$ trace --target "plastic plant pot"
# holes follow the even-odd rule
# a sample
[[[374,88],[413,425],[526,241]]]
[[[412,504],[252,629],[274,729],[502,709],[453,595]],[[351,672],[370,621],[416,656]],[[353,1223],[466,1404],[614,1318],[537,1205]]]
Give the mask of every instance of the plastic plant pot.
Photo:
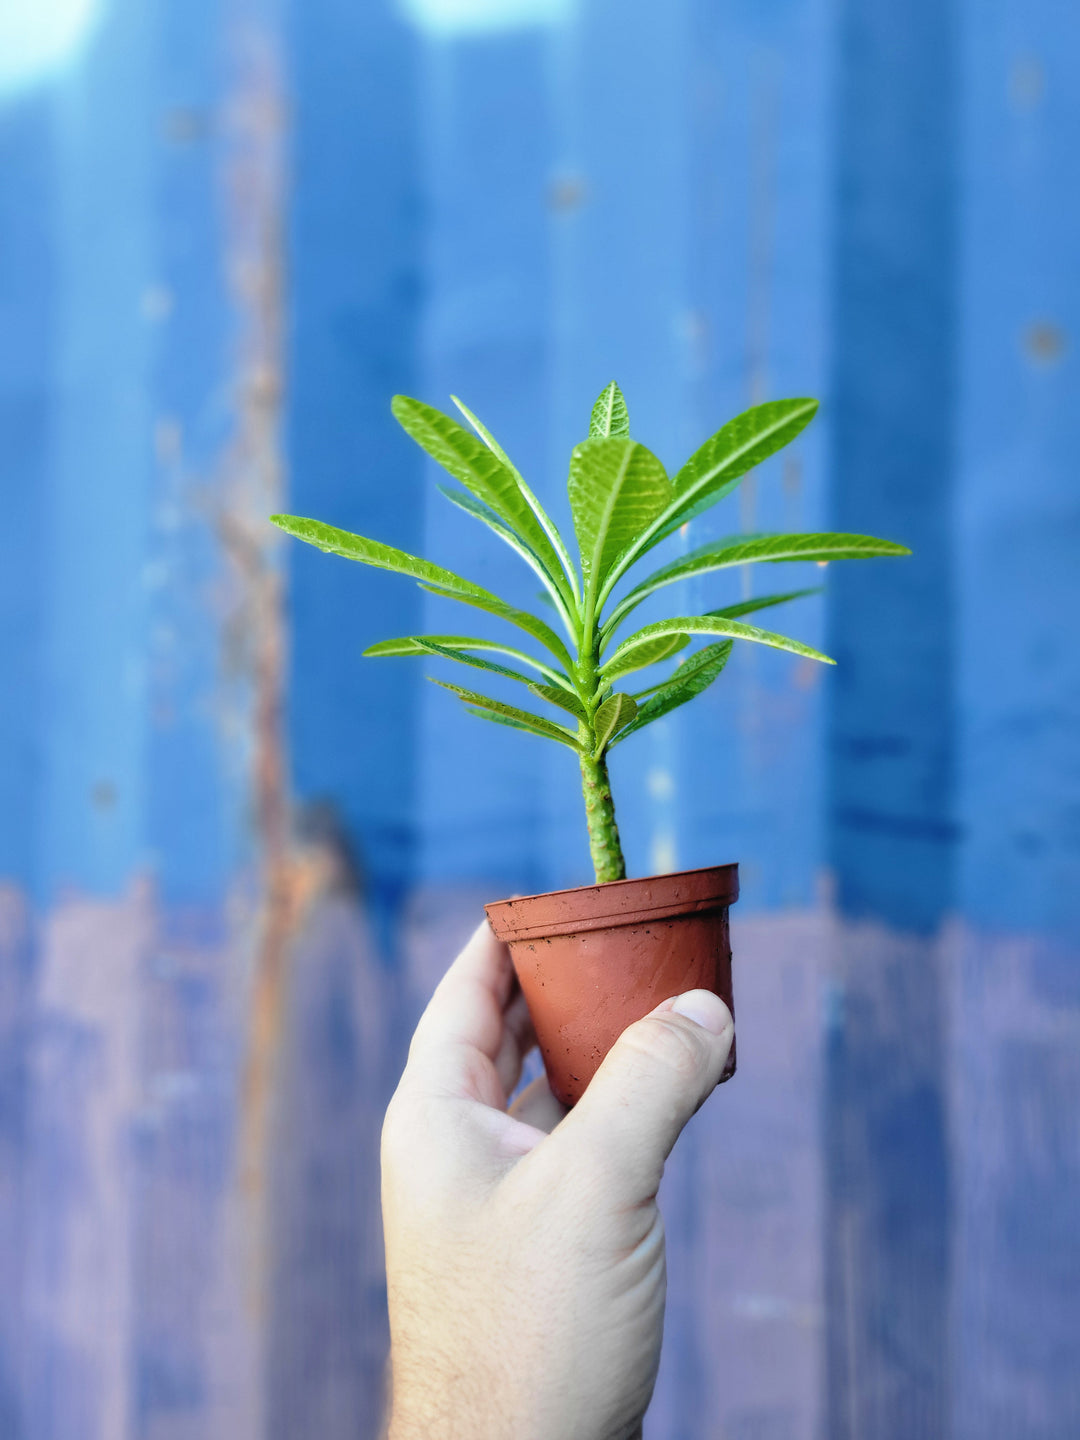
[[[710,989],[722,998],[734,1014],[728,909],[738,896],[738,866],[730,864],[641,879],[630,879],[489,903],[485,908],[495,935],[507,943],[534,1025],[552,1091],[564,1105],[574,1105],[621,1032],[667,998],[692,989]],[[735,1074],[735,1042],[721,1082]]]

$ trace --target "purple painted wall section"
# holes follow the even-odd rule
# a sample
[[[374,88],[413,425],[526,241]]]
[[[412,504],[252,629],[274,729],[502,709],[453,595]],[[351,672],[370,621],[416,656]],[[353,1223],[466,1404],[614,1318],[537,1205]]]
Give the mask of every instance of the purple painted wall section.
[[[1052,1],[579,1],[550,22],[430,35],[391,0],[102,0],[95,24],[62,68],[0,94],[0,1378],[2,1440],[376,1440],[387,1343],[377,1175],[378,1128],[418,1013],[488,897],[588,878],[573,764],[525,739],[476,725],[407,663],[360,660],[371,640],[442,623],[445,606],[397,579],[278,544],[264,517],[283,503],[431,556],[531,602],[531,577],[441,497],[387,412],[391,393],[459,394],[483,416],[564,521],[564,463],[596,393],[613,375],[625,386],[636,432],[670,464],[743,405],[781,393],[821,394],[822,420],[689,537],[839,524],[907,539],[919,552],[908,566],[784,574],[830,591],[791,615],[792,632],[838,653],[835,677],[778,656],[738,653],[714,692],[617,754],[613,777],[634,872],[738,858],[744,893],[733,919],[740,1074],[693,1122],[664,1179],[671,1305],[649,1440],[1072,1440],[1080,1431],[1080,1230],[1080,1068],[1080,672],[1068,622],[1076,610],[1080,23]],[[773,578],[740,574],[684,587],[681,603],[705,608]]]
[[[1080,1248],[1074,1216],[1080,1145],[1074,1100],[1080,1092],[1080,1010],[1060,979],[1076,975],[1076,951],[1044,937],[1003,936],[958,926],[945,936],[951,1040],[950,1128],[955,1144],[954,1242],[951,1343],[956,1357],[950,1433],[963,1440],[1031,1435],[1067,1436],[1080,1422],[1080,1379],[1073,1361],[1080,1290]]]

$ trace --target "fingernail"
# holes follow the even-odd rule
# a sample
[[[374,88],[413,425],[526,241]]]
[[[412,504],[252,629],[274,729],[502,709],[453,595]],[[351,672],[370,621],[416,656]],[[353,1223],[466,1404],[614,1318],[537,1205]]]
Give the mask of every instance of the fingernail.
[[[682,994],[675,999],[671,1007],[672,1011],[689,1019],[714,1035],[719,1035],[732,1024],[732,1018],[727,1006],[718,996],[707,990],[699,989]]]

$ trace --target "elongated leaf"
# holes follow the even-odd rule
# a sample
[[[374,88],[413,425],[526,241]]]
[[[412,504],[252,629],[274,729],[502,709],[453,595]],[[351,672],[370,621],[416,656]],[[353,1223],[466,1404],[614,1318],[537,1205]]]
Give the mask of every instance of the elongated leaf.
[[[629,436],[630,430],[627,407],[622,392],[614,381],[608,385],[595,402],[590,419],[590,438],[607,438],[613,436]]]
[[[609,631],[649,595],[665,586],[686,578],[746,563],[793,561],[825,561],[910,555],[907,547],[875,537],[848,533],[822,532],[725,538],[695,549],[655,571],[626,595],[617,605],[605,623],[605,631]]]
[[[508,605],[486,590],[439,566],[392,547],[311,519],[279,514],[270,516],[272,522],[287,533],[326,552],[411,577],[432,593],[468,604],[504,619],[530,634],[555,655],[567,670],[572,669],[572,662],[566,647],[555,632],[537,617]]]
[[[815,398],[799,397],[768,402],[751,408],[728,422],[694,453],[673,478],[673,486],[680,499],[696,506],[722,488],[726,494],[731,483],[761,463],[793,440],[816,415],[819,405]],[[677,523],[686,519],[685,510]]]
[[[577,597],[578,590],[576,570],[560,533],[540,502],[508,455],[488,429],[470,409],[456,396],[450,396],[454,403],[485,444],[513,475],[518,486],[548,537],[560,560],[574,596]]]
[[[836,662],[823,654],[793,639],[730,619],[706,615],[697,617],[678,617],[649,625],[627,638],[611,658],[610,664],[614,664],[639,646],[659,636],[681,633],[692,635],[714,635],[747,640],[830,664]]]
[[[700,494],[701,488],[729,478],[736,469],[745,472],[785,445],[813,419],[819,407],[818,401],[807,396],[766,402],[750,408],[727,422],[698,448],[680,469],[673,481],[677,493],[683,497]]]
[[[734,643],[729,640],[705,647],[679,663],[671,674],[647,689],[634,693],[633,698],[639,703],[647,697],[667,691],[673,685],[681,685],[689,676],[693,675],[699,665],[709,663],[712,657],[722,651],[725,656],[729,655]]]
[[[614,743],[618,743],[632,733],[694,698],[711,685],[726,665],[732,649],[732,641],[727,641],[707,646],[680,666],[668,680],[650,692],[642,692],[652,696],[645,703],[640,705],[635,720]],[[640,701],[643,695],[635,697]]]
[[[560,581],[550,576],[547,569],[532,549],[488,506],[466,491],[456,490],[448,486],[438,485],[439,490],[449,501],[485,524],[524,559],[545,585],[547,597],[562,617],[570,633],[574,635],[574,625]]]
[[[395,396],[390,407],[403,428],[446,470],[492,510],[524,540],[537,556],[554,583],[569,589],[557,553],[520,487],[514,473],[483,441],[436,408],[407,396]]]
[[[483,659],[476,655],[428,641],[420,643],[424,651],[433,655],[494,673],[517,681],[529,687],[535,683],[532,678],[509,667]]]
[[[538,640],[553,654],[568,672],[572,667],[572,661],[566,647],[556,633],[540,619],[529,612],[518,610],[486,592],[481,592],[480,598],[471,591],[456,591],[437,585],[423,584],[423,588],[434,594],[470,605],[507,620]]]
[[[656,640],[638,647],[620,663],[605,666],[601,677],[604,684],[610,684],[616,679],[652,664],[665,660],[691,643],[688,635],[671,635],[660,637]]]
[[[541,716],[509,706],[500,701],[434,678],[432,682],[457,695],[469,704],[501,716],[546,737],[567,745],[576,750],[580,750],[576,735],[566,728]]]
[[[498,642],[480,638],[450,634],[432,634],[397,638],[375,643],[362,652],[365,657],[377,658],[392,657],[414,657],[428,653],[432,644],[465,651],[487,651],[504,654],[529,666],[556,684],[568,684],[556,670],[525,652]]]
[[[637,704],[630,695],[623,692],[619,692],[609,697],[597,710],[594,720],[594,730],[596,741],[593,757],[598,758],[611,742],[614,736],[637,716]]]
[[[819,402],[808,397],[764,403],[748,410],[726,424],[691,456],[672,480],[674,499],[644,530],[610,571],[601,596],[601,603],[617,580],[636,559],[672,532],[732,491],[743,475],[794,439],[816,414]]]
[[[670,502],[673,492],[660,461],[643,446],[624,437],[590,439],[575,447],[571,458],[568,491],[580,551],[586,596],[595,596],[619,555]]]
[[[576,695],[561,687],[533,682],[529,687],[533,694],[571,713],[578,719],[586,719],[585,709]]]
[[[472,716],[514,729],[520,732],[542,738],[546,740],[552,738],[543,731],[523,722],[474,705],[465,705],[466,711]]]
[[[326,552],[372,566],[403,574],[424,583],[435,585],[448,592],[467,592],[482,596],[488,595],[482,588],[444,568],[395,548],[312,519],[275,513],[269,517],[273,524],[287,533]]]
[[[707,615],[723,618],[739,618],[744,615],[810,595],[822,593],[822,587],[810,587],[785,593],[754,597],[730,605],[706,612]]]

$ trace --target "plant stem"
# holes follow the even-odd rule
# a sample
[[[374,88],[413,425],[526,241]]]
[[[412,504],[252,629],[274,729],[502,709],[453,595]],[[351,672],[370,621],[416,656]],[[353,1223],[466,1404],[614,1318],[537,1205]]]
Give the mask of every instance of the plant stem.
[[[625,863],[620,843],[606,760],[603,756],[596,761],[583,752],[580,757],[582,784],[591,852],[597,883],[625,879]]]

